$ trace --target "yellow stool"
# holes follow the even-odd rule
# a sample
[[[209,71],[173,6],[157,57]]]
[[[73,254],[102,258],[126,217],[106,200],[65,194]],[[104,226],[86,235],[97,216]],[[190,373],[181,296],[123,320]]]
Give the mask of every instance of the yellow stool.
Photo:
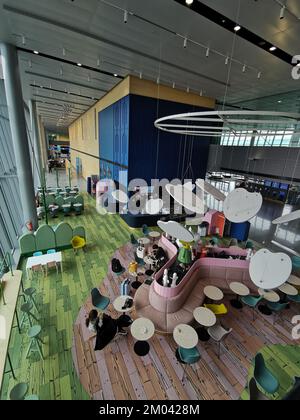
[[[204,307],[211,310],[214,314],[218,316],[219,315],[225,315],[229,312],[228,311],[227,307],[223,304],[218,304],[220,305],[214,304],[204,304]]]
[[[76,254],[79,249],[83,249],[85,247],[86,243],[85,239],[81,237],[77,236],[76,236],[72,239],[71,243],[74,251]]]

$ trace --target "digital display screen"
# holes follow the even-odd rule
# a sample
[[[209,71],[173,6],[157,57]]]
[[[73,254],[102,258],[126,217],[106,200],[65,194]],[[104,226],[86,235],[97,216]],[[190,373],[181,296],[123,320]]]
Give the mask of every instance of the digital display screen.
[[[288,190],[289,186],[290,185],[281,183],[280,185],[280,189],[284,190]]]
[[[280,188],[280,183],[276,182],[273,182],[272,185],[273,188],[278,188],[276,189]]]
[[[271,181],[265,181],[264,184],[266,187],[271,187],[272,184]]]

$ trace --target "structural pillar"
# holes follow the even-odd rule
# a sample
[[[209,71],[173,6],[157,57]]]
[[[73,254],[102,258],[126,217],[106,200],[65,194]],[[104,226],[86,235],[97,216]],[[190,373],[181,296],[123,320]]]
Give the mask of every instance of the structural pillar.
[[[24,223],[31,222],[34,230],[38,228],[38,222],[35,201],[35,195],[29,147],[26,126],[25,115],[22,92],[19,65],[16,47],[10,44],[4,43],[0,45],[1,49],[4,80],[8,109],[13,144],[15,155],[18,178],[19,180],[20,198],[23,210],[24,219]]]
[[[35,156],[35,163],[37,166],[37,170],[39,178],[40,185],[41,187],[45,187],[45,177],[44,166],[42,160],[42,153],[40,144],[41,144],[39,136],[39,134],[37,112],[36,102],[32,100],[29,101],[30,116],[32,132],[32,136],[33,140]]]

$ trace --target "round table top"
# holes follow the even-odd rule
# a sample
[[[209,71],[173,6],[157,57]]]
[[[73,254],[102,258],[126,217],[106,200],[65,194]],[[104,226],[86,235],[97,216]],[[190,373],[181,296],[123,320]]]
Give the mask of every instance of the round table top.
[[[185,221],[185,225],[188,226],[198,226],[202,224],[203,218],[201,217],[194,217],[192,218],[186,218]]]
[[[152,321],[146,318],[139,318],[133,322],[131,326],[131,333],[134,338],[140,341],[146,341],[150,339],[155,333],[155,327]]]
[[[71,204],[65,203],[67,204],[63,204],[62,207],[64,208],[71,207]]]
[[[152,231],[149,233],[149,237],[153,238],[154,239],[159,238],[161,235],[161,233],[157,231]]]
[[[210,299],[215,301],[219,301],[223,299],[224,297],[224,295],[222,291],[218,288],[214,286],[208,286],[204,288],[204,293],[206,297]]]
[[[230,284],[230,288],[236,295],[240,296],[244,296],[244,297],[249,295],[250,293],[250,292],[249,288],[245,285],[239,282],[233,282]]]
[[[74,206],[72,207],[81,207],[84,205],[80,203],[76,203],[72,205]]]
[[[286,283],[285,284],[281,286],[278,288],[281,292],[286,294],[287,295],[293,296],[297,296],[299,292],[298,291],[295,287],[290,284]]]
[[[144,262],[149,265],[151,265],[155,263],[155,259],[154,261],[153,258],[150,257],[150,255],[146,255],[144,258]]]
[[[150,239],[145,237],[141,238],[140,239],[139,237],[138,242],[144,244],[142,245],[146,246],[150,244]]]
[[[197,346],[198,342],[198,335],[195,329],[190,326],[191,325],[183,324],[179,324],[174,328],[173,333],[173,337],[175,342],[181,347],[187,349],[191,349]]]
[[[287,283],[288,283],[294,286],[300,286],[300,278],[294,275],[291,275],[287,281]]]
[[[211,327],[215,325],[217,321],[216,315],[209,309],[204,307],[199,307],[194,310],[193,315],[196,321],[201,325],[205,327]]]
[[[134,307],[134,305],[133,304],[130,308],[122,309],[125,304],[126,300],[129,299],[133,300],[131,296],[125,295],[117,297],[114,301],[113,304],[114,309],[118,312],[123,313],[131,311]]]
[[[265,290],[260,288],[258,291],[259,295],[263,297],[263,298],[269,302],[274,303],[278,303],[280,300],[280,296],[274,291]]]

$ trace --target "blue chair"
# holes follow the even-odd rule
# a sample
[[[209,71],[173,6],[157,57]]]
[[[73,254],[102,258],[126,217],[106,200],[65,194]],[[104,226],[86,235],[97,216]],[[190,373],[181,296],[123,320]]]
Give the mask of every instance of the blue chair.
[[[142,227],[142,231],[144,236],[148,236],[149,234],[149,229],[147,225],[145,223]]]
[[[273,394],[277,391],[279,387],[279,383],[277,379],[270,371],[266,366],[265,363],[264,359],[261,353],[258,353],[255,358],[254,361],[254,378],[263,391],[269,394]]]
[[[44,254],[40,251],[36,252],[34,252],[33,255],[33,257],[38,257],[43,255]]]
[[[255,309],[258,304],[263,298],[262,296],[254,296],[249,295],[249,296],[243,297],[242,296],[241,301],[247,306],[251,307],[253,310],[253,321],[255,318]]]
[[[51,249],[47,251],[47,254],[52,254],[56,253],[56,250],[55,249]]]
[[[267,302],[267,306],[271,311],[276,313],[277,317],[279,317],[280,312],[281,312],[288,307],[288,303],[279,303]],[[276,320],[274,316],[274,321],[273,323],[274,325]]]
[[[298,256],[294,256],[290,259],[292,259],[292,264],[293,270],[298,271],[296,270],[300,270],[300,257]]]
[[[97,288],[93,288],[91,292],[92,303],[94,307],[102,311],[104,311],[108,306],[110,302],[110,299],[107,297],[103,296]]]
[[[295,296],[288,295],[287,297],[289,300],[289,301],[297,303],[300,303],[300,294],[299,294]]]
[[[197,348],[198,347],[195,347],[191,349],[185,349],[179,346],[177,355],[179,356],[179,361],[180,361],[185,364],[189,364],[190,365],[196,363],[200,360],[201,356]]]

